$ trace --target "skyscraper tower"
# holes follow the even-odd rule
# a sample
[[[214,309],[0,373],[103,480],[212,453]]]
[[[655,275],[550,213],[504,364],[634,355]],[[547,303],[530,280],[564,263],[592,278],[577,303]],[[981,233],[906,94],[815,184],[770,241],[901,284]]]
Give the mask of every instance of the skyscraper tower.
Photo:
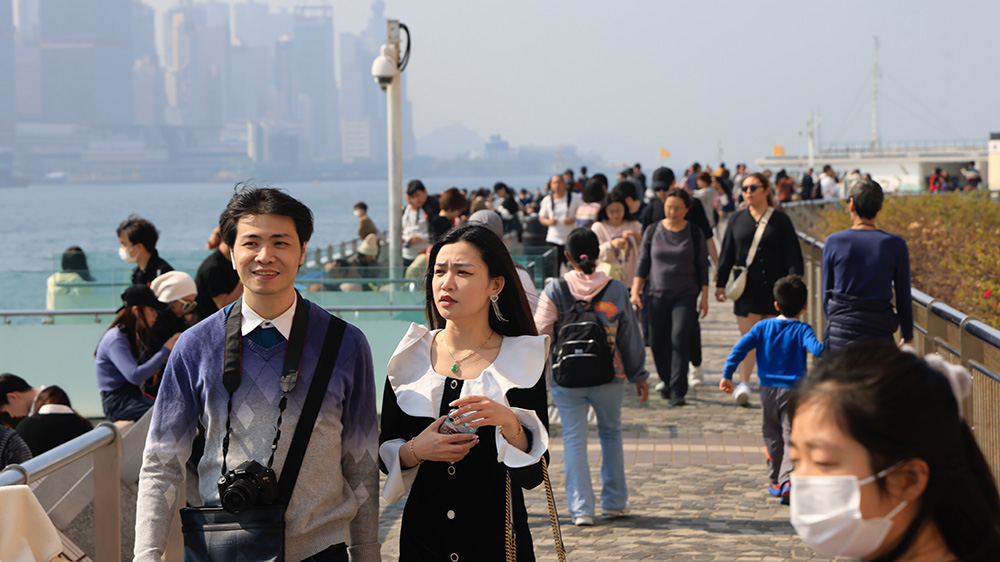
[[[313,157],[331,156],[340,157],[340,124],[338,108],[338,89],[335,76],[333,10],[331,6],[296,6],[295,11],[293,42],[293,90],[295,94],[295,116],[304,126],[306,146],[306,153]]]

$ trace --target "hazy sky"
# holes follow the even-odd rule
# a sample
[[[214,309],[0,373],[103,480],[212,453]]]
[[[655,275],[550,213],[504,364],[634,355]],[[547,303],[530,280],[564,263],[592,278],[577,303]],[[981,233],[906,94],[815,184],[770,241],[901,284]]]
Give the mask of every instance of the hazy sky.
[[[485,138],[497,132],[513,144],[576,144],[580,152],[597,151],[609,162],[640,161],[649,169],[658,165],[660,145],[671,150],[670,166],[682,169],[694,160],[716,164],[719,141],[728,165],[770,154],[772,144],[784,145],[790,155],[806,153],[805,123],[810,110],[822,115],[821,141],[866,141],[870,139],[873,36],[880,42],[880,134],[884,140],[987,139],[991,129],[1000,131],[1000,61],[996,26],[1000,18],[999,1],[738,1],[671,2],[648,0],[507,0],[503,2],[386,0],[386,15],[406,23],[414,37],[411,61],[404,75],[413,107],[417,139],[435,129],[459,122]],[[336,32],[359,32],[370,15],[368,1],[333,0]],[[173,0],[145,0],[156,7],[173,5]],[[270,0],[273,5],[294,6],[293,0]]]

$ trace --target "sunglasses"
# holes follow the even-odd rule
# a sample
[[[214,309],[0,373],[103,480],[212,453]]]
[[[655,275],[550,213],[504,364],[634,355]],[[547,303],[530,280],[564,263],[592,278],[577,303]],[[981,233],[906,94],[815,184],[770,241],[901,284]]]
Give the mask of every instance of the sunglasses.
[[[186,314],[191,312],[195,309],[197,305],[197,301],[189,301],[179,300],[182,306],[182,312]]]
[[[752,184],[754,185],[743,186],[742,190],[745,192],[752,192],[757,190],[758,189],[763,189],[763,186],[759,184]]]

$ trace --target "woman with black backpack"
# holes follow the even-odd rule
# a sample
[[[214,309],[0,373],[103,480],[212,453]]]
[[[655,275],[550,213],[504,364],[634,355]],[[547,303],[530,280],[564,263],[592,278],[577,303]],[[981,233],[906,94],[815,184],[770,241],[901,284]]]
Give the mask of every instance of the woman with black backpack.
[[[595,410],[602,453],[602,512],[605,517],[622,517],[630,513],[625,479],[621,416],[625,379],[634,384],[643,403],[649,394],[643,337],[636,316],[629,302],[629,293],[624,284],[596,270],[599,247],[597,236],[589,228],[574,229],[567,237],[565,255],[572,269],[563,278],[550,281],[541,295],[534,318],[539,334],[553,335],[551,392],[562,421],[568,506],[575,525],[594,525],[595,497],[592,487],[587,456],[588,412],[591,406]]]

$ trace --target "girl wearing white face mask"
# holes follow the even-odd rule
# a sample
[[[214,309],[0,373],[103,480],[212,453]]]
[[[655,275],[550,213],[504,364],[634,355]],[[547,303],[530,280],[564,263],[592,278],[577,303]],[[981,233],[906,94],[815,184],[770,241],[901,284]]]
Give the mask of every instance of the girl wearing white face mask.
[[[983,562],[1000,560],[1000,498],[987,464],[961,414],[959,404],[972,385],[967,371],[927,357],[935,366],[886,342],[859,343],[840,353],[823,358],[789,403],[788,410],[792,423],[790,456],[796,465],[792,478],[791,521],[805,543],[823,554],[859,557],[866,562],[910,561],[919,562]]]

